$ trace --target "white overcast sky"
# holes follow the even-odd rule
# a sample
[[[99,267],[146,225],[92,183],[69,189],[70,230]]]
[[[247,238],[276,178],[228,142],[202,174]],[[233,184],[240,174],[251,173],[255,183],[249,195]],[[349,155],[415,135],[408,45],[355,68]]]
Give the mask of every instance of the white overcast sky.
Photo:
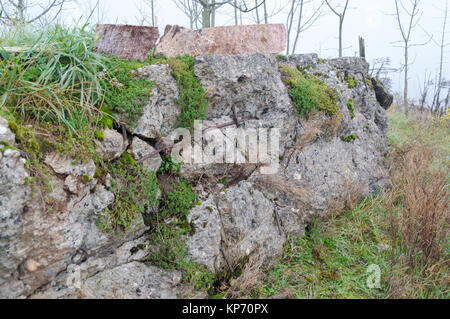
[[[369,62],[376,58],[390,56],[393,67],[398,67],[402,64],[403,52],[394,42],[401,39],[397,22],[393,14],[395,10],[394,0],[350,0],[350,8],[345,19],[344,28],[344,56],[354,56],[358,50],[358,36],[363,36],[366,41],[366,55]],[[325,58],[337,56],[338,39],[338,18],[328,10],[327,14],[320,18],[313,27],[305,31],[301,36],[297,53],[309,53],[314,52]],[[439,67],[440,48],[431,40],[427,45],[414,47],[410,50],[410,58],[414,63],[411,67],[410,86],[411,84],[410,96],[416,96],[426,71],[436,73]],[[443,18],[443,9],[445,5],[445,0],[422,0],[421,7],[423,14],[420,25],[416,29],[412,36],[412,43],[422,43],[430,39],[422,29],[433,35],[433,39],[439,42],[441,37]],[[100,22],[105,23],[139,24],[140,16],[138,8],[145,8],[145,0],[99,0],[100,11],[104,12]],[[155,0],[157,21],[161,34],[167,24],[176,24],[189,27],[189,20],[175,5],[172,0]],[[86,16],[95,5],[98,0],[79,0],[79,5],[73,4],[64,12],[64,21],[69,22],[75,20],[81,16]],[[233,12],[231,8],[224,6],[219,10],[216,25],[230,25],[234,24]],[[270,18],[269,23],[286,23],[288,6],[285,10]],[[444,77],[450,78],[450,45],[446,51],[446,56],[444,68]],[[401,75],[396,73],[393,77],[393,89],[398,92],[403,89]],[[269,8],[281,7],[291,0],[267,0]],[[249,13],[243,24],[254,24]],[[330,0],[330,3],[341,4],[344,0]],[[446,29],[450,31],[450,20]],[[446,40],[450,44],[450,33]],[[312,0],[319,4],[322,0]],[[405,26],[407,22],[405,16],[404,20]],[[252,4],[253,0],[247,0]],[[146,11],[150,13],[148,6]]]

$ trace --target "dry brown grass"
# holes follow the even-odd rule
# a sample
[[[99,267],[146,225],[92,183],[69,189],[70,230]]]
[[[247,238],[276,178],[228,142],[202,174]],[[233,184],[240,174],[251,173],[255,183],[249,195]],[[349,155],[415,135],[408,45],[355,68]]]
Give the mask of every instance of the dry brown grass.
[[[443,242],[448,238],[449,208],[449,191],[448,187],[449,175],[445,168],[436,164],[443,161],[442,156],[427,145],[422,143],[416,143],[408,149],[398,154],[391,171],[392,180],[396,194],[391,199],[391,206],[393,210],[399,204],[395,201],[401,200],[401,210],[395,217],[395,221],[402,238],[402,244],[406,250],[409,263],[411,267],[417,264],[427,265],[431,262],[439,260],[443,253]]]
[[[390,159],[390,171],[393,188],[384,195],[386,206],[389,210],[390,235],[392,244],[391,271],[389,281],[389,298],[407,298],[428,297],[431,290],[439,290],[443,287],[449,287],[449,277],[448,273],[450,264],[449,251],[449,224],[450,220],[449,201],[449,155],[448,148],[450,119],[434,119],[427,111],[422,112],[413,112],[408,119],[402,130],[406,134],[396,136],[396,140],[402,143],[394,144]],[[448,289],[441,294],[448,295],[450,290]],[[398,112],[392,111],[393,115],[398,117]]]
[[[225,296],[226,299],[247,298],[252,298],[257,290],[261,289],[263,285],[263,279],[265,275],[262,269],[264,264],[264,260],[263,256],[259,255],[251,255],[248,261],[245,265],[240,276],[236,279],[232,279],[230,282],[230,286]]]

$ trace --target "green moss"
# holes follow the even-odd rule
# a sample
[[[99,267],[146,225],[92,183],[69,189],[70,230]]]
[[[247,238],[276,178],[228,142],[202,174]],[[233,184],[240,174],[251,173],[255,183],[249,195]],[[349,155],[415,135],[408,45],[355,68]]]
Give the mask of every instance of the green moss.
[[[143,108],[147,103],[152,94],[153,83],[146,79],[136,77],[133,71],[146,64],[135,61],[130,61],[108,56],[105,62],[106,70],[106,75],[102,79],[102,84],[105,89],[103,110],[107,110],[100,122],[107,127],[112,127],[108,114],[111,113],[127,121],[130,126],[134,126],[143,113]]]
[[[133,166],[136,164],[135,160],[131,154],[127,152],[124,152],[118,160],[122,166],[128,166],[126,165]]]
[[[122,231],[129,231],[142,214],[146,213],[148,207],[158,206],[157,195],[159,187],[155,173],[150,171],[142,165],[129,162],[129,158],[125,157],[125,161],[123,157],[113,162],[106,164],[106,168],[111,177],[111,186],[109,190],[115,194],[115,202],[109,207],[99,214],[97,225],[102,229],[109,232],[115,231],[119,233]]]
[[[195,234],[195,229],[194,225],[188,222],[187,217],[190,209],[197,203],[196,196],[189,185],[182,180],[173,183],[171,189],[164,194],[160,202],[160,206],[159,213],[150,217],[151,231],[150,237],[153,244],[158,249],[152,249],[149,258],[150,262],[164,269],[177,269],[183,272],[183,282],[188,283],[196,289],[200,289],[207,290],[212,286],[215,276],[211,273],[203,266],[187,261],[186,240],[186,236]]]
[[[348,84],[348,88],[352,89],[356,86],[357,82],[357,80],[353,78],[353,77],[346,74],[344,78],[344,79],[347,83]]]
[[[175,163],[171,157],[168,158],[164,157],[162,159],[162,163],[158,172],[158,173],[162,174],[177,173],[180,171],[181,167],[182,166],[178,163]]]
[[[176,81],[179,89],[179,98],[175,100],[178,107],[181,111],[181,114],[178,118],[177,127],[192,128],[195,120],[203,120],[206,115],[206,109],[208,102],[205,93],[205,91],[199,81],[195,76],[194,71],[194,62],[191,56],[185,56],[169,60],[169,64],[172,69],[172,74]]]
[[[287,56],[282,54],[278,54],[277,57],[278,59],[282,61],[286,61],[288,60]]]
[[[349,113],[351,119],[354,119],[355,115],[355,113],[354,115],[355,109],[353,103],[353,99],[349,99],[348,104],[347,102],[347,106]]]
[[[103,131],[95,130],[94,130],[94,135],[96,139],[100,141],[104,141],[104,136]]]
[[[349,143],[355,140],[356,140],[357,136],[358,135],[352,134],[346,137],[341,137],[341,140],[345,142]]]
[[[89,175],[85,174],[82,176],[82,180],[81,180],[83,184],[85,184],[89,183],[90,179]]]
[[[314,111],[320,111],[330,116],[337,116],[339,109],[337,102],[337,94],[335,89],[331,89],[322,81],[313,75],[309,75],[304,72],[286,67],[280,65],[280,70],[283,76],[283,80],[289,88],[289,94],[296,109],[300,117],[307,117]]]
[[[9,143],[5,141],[0,141],[0,145],[4,146],[2,147],[4,148],[0,148],[0,151],[4,151],[9,149],[18,151],[18,149],[14,147]]]

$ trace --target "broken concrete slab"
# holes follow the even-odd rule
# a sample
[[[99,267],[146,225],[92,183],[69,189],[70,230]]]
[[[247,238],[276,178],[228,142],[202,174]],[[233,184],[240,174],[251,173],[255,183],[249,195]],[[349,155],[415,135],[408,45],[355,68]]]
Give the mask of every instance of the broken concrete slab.
[[[286,30],[284,24],[264,24],[258,25],[227,26],[208,28],[197,30],[192,30],[177,26],[167,26],[164,35],[161,39],[154,52],[155,55],[160,54],[168,58],[186,54],[192,56],[212,54],[233,55],[254,53],[275,54],[280,53],[285,49],[287,36]]]
[[[95,46],[96,52],[129,60],[139,60],[144,61],[151,49],[155,46],[156,42],[159,38],[159,29],[156,27],[125,25],[105,24],[98,24],[95,31],[94,40],[96,41]]]

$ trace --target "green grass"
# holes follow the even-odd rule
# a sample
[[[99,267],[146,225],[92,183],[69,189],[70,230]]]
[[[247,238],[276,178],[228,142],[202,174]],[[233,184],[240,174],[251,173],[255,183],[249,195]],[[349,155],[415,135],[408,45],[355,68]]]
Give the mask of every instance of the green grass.
[[[389,245],[389,237],[379,226],[381,219],[387,216],[376,200],[367,199],[352,211],[347,211],[340,215],[331,217],[328,221],[318,221],[312,226],[305,237],[296,240],[293,247],[286,245],[284,255],[265,279],[267,285],[263,291],[266,296],[274,295],[284,289],[289,289],[292,295],[299,298],[378,298],[383,297],[383,290],[387,286],[383,280],[381,289],[372,289],[367,286],[368,266],[372,264],[378,265],[382,272],[382,279],[389,273],[389,251],[383,251],[384,245]]]

